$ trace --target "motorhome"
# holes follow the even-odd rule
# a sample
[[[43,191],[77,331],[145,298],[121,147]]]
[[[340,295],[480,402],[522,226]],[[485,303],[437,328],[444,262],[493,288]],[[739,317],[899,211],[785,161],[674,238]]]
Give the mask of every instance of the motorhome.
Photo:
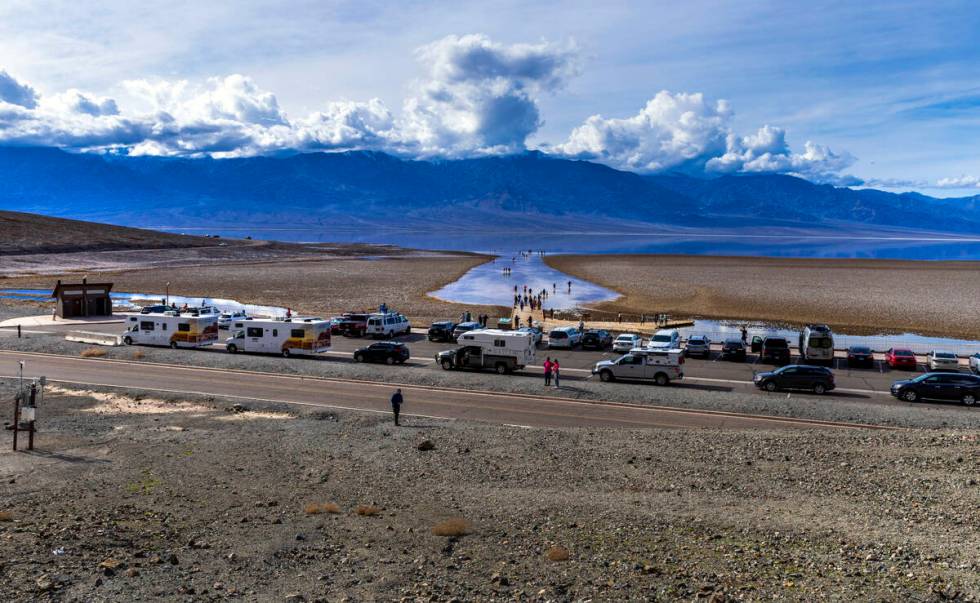
[[[331,343],[330,329],[331,325],[330,321],[314,318],[293,317],[285,319],[249,319],[233,323],[233,335],[226,340],[226,350],[230,353],[244,352],[280,354],[285,357],[293,355],[313,355],[328,351]]]
[[[121,337],[126,345],[153,345],[168,346],[172,348],[193,348],[209,346],[218,342],[218,314],[190,314],[172,310],[163,312],[130,315],[127,322],[128,327]]]
[[[808,325],[800,332],[799,339],[799,352],[802,360],[806,362],[819,362],[832,363],[834,358],[834,342],[833,335],[829,326],[820,324],[822,325]]]
[[[476,369],[493,368],[497,373],[502,374],[521,369],[535,360],[535,347],[534,336],[530,332],[510,331],[495,329],[478,329],[461,334],[458,341],[462,346],[456,349],[439,352],[435,357],[437,363],[444,369],[465,368]]]
[[[399,335],[411,333],[411,329],[409,321],[404,315],[393,312],[371,314],[368,318],[366,329],[367,334],[376,338],[388,338]]]

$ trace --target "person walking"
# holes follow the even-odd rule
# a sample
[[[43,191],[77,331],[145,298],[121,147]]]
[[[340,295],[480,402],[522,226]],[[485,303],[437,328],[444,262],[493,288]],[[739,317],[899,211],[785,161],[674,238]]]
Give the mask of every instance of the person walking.
[[[552,376],[553,364],[550,358],[551,357],[547,357],[543,365],[544,371],[544,383],[546,387],[550,386]]]
[[[560,365],[557,357],[552,364],[552,373],[554,380],[555,387],[559,389]]]
[[[401,389],[399,387],[392,396],[390,401],[391,403],[395,426],[400,426],[399,417],[401,406],[404,401]]]
[[[744,324],[741,328],[741,341],[744,346],[747,342],[747,330]]]

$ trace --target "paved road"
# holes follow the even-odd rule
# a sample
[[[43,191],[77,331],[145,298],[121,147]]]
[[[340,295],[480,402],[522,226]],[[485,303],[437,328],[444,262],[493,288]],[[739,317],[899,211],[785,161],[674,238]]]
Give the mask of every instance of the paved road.
[[[26,362],[25,376],[45,375],[50,381],[85,386],[106,386],[175,393],[209,395],[230,399],[275,402],[380,413],[388,412],[388,400],[394,385],[359,381],[293,376],[99,359],[88,359],[50,355],[0,351],[3,366],[14,367],[19,359]],[[405,414],[418,420],[428,418],[463,419],[529,427],[710,428],[749,429],[823,428],[872,428],[855,424],[762,416],[550,398],[537,396],[402,385],[406,397]]]

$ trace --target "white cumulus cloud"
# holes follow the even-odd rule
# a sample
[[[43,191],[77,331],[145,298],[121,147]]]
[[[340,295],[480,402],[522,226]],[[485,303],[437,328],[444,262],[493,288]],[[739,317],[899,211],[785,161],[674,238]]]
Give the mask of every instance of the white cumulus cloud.
[[[974,188],[980,188],[980,177],[974,176],[962,175],[958,177],[951,177],[939,179],[936,183],[936,188],[951,189]]]

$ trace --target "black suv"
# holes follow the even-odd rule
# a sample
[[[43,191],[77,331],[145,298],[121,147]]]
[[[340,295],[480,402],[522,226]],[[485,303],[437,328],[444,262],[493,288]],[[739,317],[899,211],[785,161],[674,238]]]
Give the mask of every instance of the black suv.
[[[591,349],[602,350],[611,346],[613,341],[612,335],[606,330],[591,329],[585,332],[581,340],[581,345],[583,349]]]
[[[457,341],[460,336],[464,333],[472,330],[476,330],[482,328],[479,322],[470,321],[472,322],[466,322],[460,323],[453,328],[452,336],[453,340]]]
[[[770,372],[763,372],[755,375],[754,382],[757,387],[771,392],[784,389],[811,390],[817,394],[822,394],[835,388],[835,381],[832,371],[825,367],[806,365],[787,365]]]
[[[410,356],[409,348],[403,343],[392,341],[386,341],[382,342],[377,342],[365,347],[356,350],[353,355],[355,362],[371,362],[391,364],[400,363],[404,363]]]
[[[908,402],[916,402],[923,399],[936,400],[958,400],[968,406],[975,406],[980,395],[980,376],[947,372],[937,373],[933,372],[921,375],[910,380],[896,381],[891,388],[891,394],[895,397]]]
[[[767,337],[762,341],[761,352],[761,361],[779,365],[784,365],[789,363],[791,359],[788,341],[782,337]]]
[[[453,340],[453,332],[456,326],[456,324],[451,321],[433,322],[428,330],[427,335],[429,341],[437,341],[448,342]]]
[[[734,360],[744,362],[746,359],[746,346],[741,340],[735,339],[725,340],[722,348],[721,355],[722,358],[728,360]]]

